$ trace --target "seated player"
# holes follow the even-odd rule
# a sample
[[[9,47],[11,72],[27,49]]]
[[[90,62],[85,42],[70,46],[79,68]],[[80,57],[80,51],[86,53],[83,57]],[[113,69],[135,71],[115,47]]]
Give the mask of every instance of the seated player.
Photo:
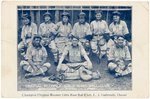
[[[28,73],[25,74],[25,77],[30,77],[40,75],[40,74],[45,75],[45,73],[51,66],[51,64],[46,62],[47,58],[47,52],[45,48],[40,44],[41,42],[41,37],[37,35],[36,34],[33,38],[32,44],[27,50],[26,56],[26,60],[22,60],[20,63],[20,65],[23,69],[24,70]]]
[[[116,39],[115,44],[115,46],[114,46],[109,50],[108,55],[108,68],[111,73],[115,73],[116,78],[117,77],[124,76],[130,74],[131,74],[132,70],[131,72],[132,69],[131,64],[131,57],[128,46],[124,45],[125,40],[124,39],[122,36],[118,36]]]
[[[92,68],[92,64],[88,56],[87,55],[85,50],[81,43],[79,43],[79,39],[75,37],[73,37],[72,40],[71,44],[65,47],[64,51],[59,61],[59,63],[57,67],[57,72],[64,74],[66,80],[67,79],[81,79],[85,81],[88,81],[92,79],[99,79],[100,77],[100,75],[98,71],[97,72],[93,72],[91,71],[93,67]],[[63,63],[63,62],[66,57],[68,59],[66,63]],[[83,59],[84,57],[85,61]]]

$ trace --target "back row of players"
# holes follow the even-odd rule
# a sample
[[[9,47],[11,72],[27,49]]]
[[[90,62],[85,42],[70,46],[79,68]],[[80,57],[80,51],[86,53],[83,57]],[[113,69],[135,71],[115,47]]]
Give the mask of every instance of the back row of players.
[[[62,55],[65,48],[69,43],[70,45],[71,38],[75,38],[79,40],[79,43],[83,46],[85,51],[88,56],[90,52],[91,52],[97,55],[100,60],[104,55],[107,55],[109,63],[109,67],[114,69],[114,67],[117,63],[115,62],[119,62],[120,64],[124,64],[123,60],[131,61],[131,57],[129,49],[130,46],[131,48],[131,40],[130,35],[126,22],[120,19],[121,14],[117,11],[112,12],[113,16],[113,22],[108,26],[107,22],[104,20],[102,20],[102,12],[100,11],[96,11],[95,16],[95,20],[90,23],[90,24],[86,22],[86,14],[82,11],[78,16],[78,22],[74,24],[73,29],[72,26],[69,22],[70,17],[69,13],[66,12],[62,13],[62,21],[61,21],[56,24],[53,23],[51,13],[47,12],[43,15],[44,21],[44,22],[40,24],[39,29],[37,29],[37,25],[31,21],[31,16],[27,15],[29,14],[24,14],[22,17],[24,25],[23,24],[21,36],[22,41],[19,43],[18,48],[22,55],[26,53],[25,48],[26,47],[28,48],[31,44],[32,46],[32,41],[35,35],[39,34],[42,39],[41,40],[41,45],[49,47],[54,56],[54,59],[55,63],[58,63]],[[115,49],[113,48],[116,47],[116,44],[120,47],[122,47],[122,49]],[[113,63],[112,60],[116,60]],[[75,53],[76,55],[79,53]],[[129,61],[128,63],[130,64],[131,65]]]

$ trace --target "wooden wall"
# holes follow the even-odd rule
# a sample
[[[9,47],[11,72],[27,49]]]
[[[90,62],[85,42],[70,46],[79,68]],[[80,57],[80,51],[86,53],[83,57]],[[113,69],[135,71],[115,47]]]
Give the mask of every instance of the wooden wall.
[[[86,21],[89,22],[90,22],[95,19],[95,10],[102,10],[103,12],[103,19],[107,21],[108,22],[108,26],[112,21],[112,12],[116,10],[120,11],[121,13],[121,19],[125,20],[128,26],[130,32],[131,34],[132,17],[132,8],[128,6],[122,6],[118,7],[114,6],[100,6],[102,7],[96,6],[82,6],[84,7],[78,6],[47,6],[18,6],[18,36],[20,39],[20,35],[22,26],[22,22],[21,17],[23,13],[27,13],[31,15],[32,19],[33,22],[37,24],[38,28],[41,22],[42,24],[43,20],[43,14],[48,11],[49,12],[52,14],[52,20],[55,24],[56,23],[61,20],[61,16],[60,15],[65,11],[69,12],[71,17],[70,18],[70,22],[72,25],[76,22],[78,21],[77,15],[78,17],[78,15],[81,11],[86,13],[87,17]]]

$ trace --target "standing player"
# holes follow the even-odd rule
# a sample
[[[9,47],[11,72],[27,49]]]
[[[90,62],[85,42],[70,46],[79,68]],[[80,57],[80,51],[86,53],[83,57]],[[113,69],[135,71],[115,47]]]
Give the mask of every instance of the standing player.
[[[89,54],[90,48],[90,43],[89,43],[92,37],[92,34],[90,29],[90,25],[85,21],[86,17],[86,14],[83,12],[81,12],[78,17],[79,21],[80,22],[75,23],[73,28],[72,35],[79,38],[80,41],[83,45],[87,53],[88,54]]]
[[[39,31],[38,31],[42,38],[42,45],[45,46],[49,46],[47,47],[51,48],[51,50],[54,56],[54,61],[57,62],[57,50],[56,45],[54,41],[54,38],[57,33],[56,32],[56,26],[52,21],[52,17],[50,13],[48,12],[47,12],[43,15],[44,21],[44,22],[40,24],[39,29]]]
[[[107,22],[104,20],[102,20],[102,13],[101,11],[97,11],[95,15],[96,19],[97,20],[92,21],[90,25],[91,26],[91,30],[93,35],[93,39],[91,40],[91,44],[92,52],[96,54],[97,54],[100,59],[102,58],[102,56],[106,55],[107,47],[107,41],[104,37],[104,36],[109,35],[110,32],[108,28]]]
[[[24,26],[23,24],[21,35],[21,40],[23,40],[19,43],[18,47],[18,51],[19,51],[22,53],[20,54],[24,56],[26,52],[26,48],[27,48],[31,45],[32,39],[35,33],[36,35],[37,33],[37,25],[31,21],[31,16],[30,16],[27,14],[23,14],[22,18],[23,22]]]
[[[60,58],[64,50],[64,47],[68,44],[69,40],[69,36],[72,31],[72,27],[70,23],[69,24],[69,20],[70,16],[68,12],[63,12],[61,16],[62,17],[62,21],[61,21],[56,24],[57,28],[57,32],[58,34],[56,38],[55,37],[55,41],[58,51],[59,55],[58,53],[59,56],[57,57]]]
[[[126,22],[120,19],[121,13],[117,11],[114,11],[113,14],[113,21],[109,26],[109,28],[111,32],[111,34],[112,38],[115,42],[116,36],[125,36],[123,37],[127,40],[125,44],[129,46],[131,46],[131,36],[130,38],[131,34],[130,36],[129,32]],[[113,40],[112,42],[109,43],[112,44],[110,43],[114,44]]]

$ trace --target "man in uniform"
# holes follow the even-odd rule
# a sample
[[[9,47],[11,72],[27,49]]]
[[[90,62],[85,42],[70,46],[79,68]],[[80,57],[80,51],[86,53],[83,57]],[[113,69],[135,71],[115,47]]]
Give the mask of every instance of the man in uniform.
[[[73,29],[72,33],[71,34],[76,37],[78,37],[80,41],[84,47],[87,53],[88,55],[89,53],[90,47],[90,43],[89,43],[92,37],[92,34],[90,29],[90,25],[85,21],[86,17],[86,14],[83,12],[81,12],[78,17],[79,21],[80,22],[75,23]]]
[[[114,46],[109,50],[108,55],[108,68],[111,73],[115,73],[115,76],[118,77],[130,74],[132,72],[131,61],[131,56],[129,51],[128,46],[124,45],[125,39],[124,40],[123,36],[117,36],[116,38],[115,45],[116,46]]]
[[[31,45],[32,39],[35,33],[36,35],[37,33],[37,25],[35,23],[31,22],[31,16],[30,16],[27,14],[23,14],[22,18],[23,22],[24,26],[23,24],[21,35],[21,40],[23,40],[19,43],[18,47],[18,51],[22,52],[21,53],[21,55],[25,56],[26,50],[25,49],[29,47]]]
[[[55,36],[57,35],[56,30],[56,25],[51,21],[52,19],[52,17],[50,13],[48,12],[47,12],[43,15],[44,21],[44,22],[40,24],[39,29],[39,31],[38,31],[42,38],[42,42],[41,42],[43,46],[49,46],[47,47],[51,48],[51,50],[54,56],[54,61],[57,62],[57,53],[58,55],[56,45],[54,39]]]
[[[20,63],[20,65],[22,68],[22,69],[26,71],[25,77],[31,77],[39,75],[45,75],[45,73],[51,66],[51,64],[47,62],[46,63],[47,57],[47,52],[45,48],[45,46],[44,48],[41,44],[41,39],[42,39],[39,35],[35,35],[33,38],[32,44],[27,50],[26,56],[26,60],[22,60]]]
[[[113,21],[109,26],[109,28],[111,32],[111,37],[112,35],[114,42],[115,40],[117,35],[121,36],[125,36],[124,37],[126,40],[125,44],[129,46],[131,46],[131,34],[130,36],[129,32],[126,22],[120,19],[121,13],[117,11],[114,11],[113,14]],[[111,39],[109,43],[111,47],[113,44],[114,46],[114,43]]]
[[[73,37],[72,39],[72,43],[65,47],[64,51],[59,61],[59,63],[57,67],[57,72],[60,72],[64,74],[65,75],[65,79],[81,79],[85,81],[88,81],[92,79],[99,79],[100,77],[100,75],[98,71],[97,72],[93,72],[91,71],[92,69],[92,64],[84,49],[84,48],[80,42],[79,44],[79,38]],[[68,56],[68,62],[64,63],[63,64],[64,59]],[[84,61],[83,59],[84,57]]]
[[[56,24],[57,28],[57,32],[58,34],[56,38],[55,39],[56,46],[58,50],[59,55],[58,58],[60,59],[61,56],[64,50],[64,47],[68,44],[70,40],[69,41],[69,36],[72,31],[72,27],[70,23],[69,24],[69,20],[70,16],[68,12],[63,12],[61,16],[62,17],[62,21],[61,21]]]
[[[106,38],[107,34],[108,36],[110,32],[108,28],[107,22],[104,20],[102,20],[102,11],[96,11],[96,15],[95,13],[96,20],[92,21],[90,25],[93,36],[93,40],[92,38],[91,43],[92,52],[96,54],[97,54],[100,59],[102,58],[102,56],[106,55],[107,47],[107,39],[104,38],[104,35]]]

